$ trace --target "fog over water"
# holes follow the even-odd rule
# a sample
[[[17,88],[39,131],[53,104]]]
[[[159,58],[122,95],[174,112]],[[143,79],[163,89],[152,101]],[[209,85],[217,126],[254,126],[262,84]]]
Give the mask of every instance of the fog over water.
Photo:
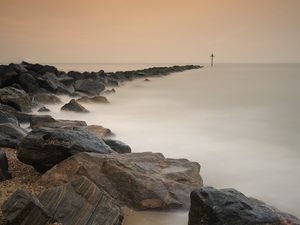
[[[139,80],[128,82],[116,89],[116,93],[106,96],[112,104],[82,104],[91,112],[87,114],[81,114],[59,111],[61,105],[49,106],[52,110],[51,115],[59,119],[71,119],[84,120],[89,124],[98,124],[109,128],[116,134],[116,138],[128,143],[132,148],[134,152],[150,151],[163,153],[166,157],[179,158],[184,158],[201,163],[201,174],[205,185],[221,188],[228,187],[236,188],[245,194],[262,200],[284,211],[300,216],[300,194],[299,190],[300,180],[300,140],[299,136],[300,132],[300,64],[218,64],[214,68],[206,67],[202,69],[172,74],[168,76],[159,78],[150,78],[151,82],[146,82]],[[160,225],[182,225],[187,223],[187,213],[163,213],[144,212],[135,214],[141,217],[138,221],[135,216],[127,219],[127,224]],[[109,71],[145,68],[152,65],[127,65],[108,64],[104,65],[57,65],[60,69],[71,70],[102,70]]]

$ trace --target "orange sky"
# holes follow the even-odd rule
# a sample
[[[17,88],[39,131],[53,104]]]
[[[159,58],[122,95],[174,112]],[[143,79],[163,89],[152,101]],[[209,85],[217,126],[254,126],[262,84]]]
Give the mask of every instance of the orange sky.
[[[0,62],[20,61],[25,60],[46,63],[73,62],[125,62],[208,62],[211,51],[215,53],[219,62],[300,62],[300,0],[176,0],[0,0]]]

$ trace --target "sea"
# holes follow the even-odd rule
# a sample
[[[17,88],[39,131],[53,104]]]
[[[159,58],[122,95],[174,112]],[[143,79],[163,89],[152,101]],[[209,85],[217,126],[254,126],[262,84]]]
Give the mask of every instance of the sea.
[[[106,95],[111,104],[83,104],[91,113],[83,114],[59,111],[62,105],[50,105],[51,115],[57,119],[64,119],[85,120],[89,125],[96,124],[109,128],[116,134],[116,138],[130,145],[134,152],[160,152],[170,158],[184,158],[198,162],[201,166],[201,175],[204,181],[204,185],[219,188],[234,188],[249,196],[259,199],[281,210],[300,217],[300,68],[300,64],[217,64],[213,67],[200,63],[205,68],[171,74],[167,76],[150,78],[150,82],[146,82],[142,79],[126,82],[117,87],[115,94]],[[126,225],[187,225],[188,212],[137,212],[129,211],[125,220]],[[104,70],[108,72],[141,69],[156,66],[170,66],[170,64],[53,64],[61,70],[94,71]],[[67,102],[70,98],[62,96],[63,101]]]

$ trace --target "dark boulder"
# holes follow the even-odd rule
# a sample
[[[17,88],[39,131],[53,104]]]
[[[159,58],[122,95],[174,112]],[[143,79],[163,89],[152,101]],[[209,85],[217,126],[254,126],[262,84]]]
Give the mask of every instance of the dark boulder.
[[[67,74],[68,76],[75,79],[76,80],[80,80],[85,79],[85,77],[82,73],[75,71],[69,71]]]
[[[189,216],[189,225],[259,225],[299,225],[300,221],[296,217],[280,212],[276,209],[262,202],[252,198],[248,198],[241,193],[233,189],[224,189],[218,190],[211,187],[205,187],[191,192],[191,206]]]
[[[49,110],[48,108],[44,106],[42,107],[39,109],[38,108],[38,112],[50,112],[50,108]]]
[[[66,111],[82,112],[85,112],[83,113],[90,112],[81,105],[74,99],[73,98],[70,102],[61,107],[61,110]]]
[[[105,94],[111,94],[116,92],[114,88],[110,89],[108,89],[103,92]]]
[[[12,107],[17,110],[23,112],[31,112],[31,104],[32,106],[31,100],[28,94],[25,92],[12,87],[8,87],[0,89],[0,103],[5,104]]]
[[[38,128],[33,130],[19,143],[17,151],[17,156],[20,161],[26,164],[33,165],[37,171],[42,173],[46,171],[58,163],[71,156],[77,153],[82,152],[93,152],[103,154],[108,154],[114,151],[100,139],[93,134],[89,132],[82,128],[76,127],[70,129],[56,128],[44,128]]]
[[[107,85],[110,86],[118,86],[119,85],[119,81],[118,80],[113,78],[107,77],[106,82]]]
[[[16,148],[20,140],[27,135],[27,131],[24,129],[13,123],[3,123],[1,124],[0,125],[0,147]]]
[[[85,129],[86,129],[90,132],[94,134],[99,138],[103,139],[109,136],[112,136],[113,134],[113,132],[109,129],[99,125],[88,125],[90,126],[86,126]]]
[[[45,93],[41,94],[37,94],[33,96],[34,101],[35,101],[42,104],[57,104],[62,102],[56,95],[48,93]]]
[[[112,196],[119,201],[121,205],[140,210],[153,209],[170,209],[185,208],[189,207],[190,200],[190,191],[202,187],[202,180],[199,173],[200,169],[200,164],[183,159],[167,159],[160,153],[147,153],[111,154],[81,153],[77,154],[69,158],[58,164],[42,176],[41,182],[49,185],[59,185],[63,183],[68,182],[84,175],[94,182],[97,186],[102,188]]]
[[[59,72],[54,66],[46,65],[37,64],[33,64],[26,62],[23,61],[21,64],[28,70],[32,71],[40,75],[43,75],[48,72],[51,73],[53,73],[57,75]]]
[[[19,75],[18,72],[16,72],[13,68],[9,67],[7,67],[0,75],[0,87],[4,87],[9,86],[17,82],[18,80]]]
[[[122,225],[123,214],[121,209],[117,202],[103,190],[98,188],[92,181],[85,177],[82,177],[73,181],[66,185],[44,191],[38,197],[40,201],[46,208],[56,218],[58,223],[65,225],[105,225]]]
[[[77,80],[74,85],[75,90],[78,91],[86,93],[90,95],[97,95],[105,89],[105,87],[103,83],[99,81],[97,81],[90,79],[86,79],[82,80]]]
[[[18,125],[19,125],[19,123],[17,119],[13,114],[6,111],[1,111],[0,109],[0,123],[12,123]]]
[[[66,129],[67,128],[82,127],[86,127],[87,125],[85,121],[64,120],[56,120],[49,115],[44,115],[40,116],[36,116],[32,119],[30,123],[30,127],[33,129],[42,127],[57,128],[62,128]]]
[[[17,189],[2,206],[2,211],[9,225],[46,225],[50,224],[55,221],[51,215],[35,196],[26,191],[21,189]]]
[[[112,139],[104,139],[104,142],[109,146],[116,152],[120,153],[121,154],[127,153],[131,153],[131,149],[129,145],[126,144],[121,141]]]
[[[24,90],[28,93],[36,93],[40,91],[40,87],[38,82],[31,74],[27,73],[22,73],[19,77],[19,83]]]
[[[50,73],[48,72],[42,76],[38,78],[38,83],[39,81],[40,86],[51,92],[55,92],[60,85],[62,85],[58,80],[57,76],[53,73]]]
[[[83,97],[82,97],[76,100],[77,102],[90,103],[109,103],[109,102],[106,97],[102,96],[89,97],[85,96]]]
[[[3,181],[7,180],[12,178],[11,173],[9,171],[8,160],[6,156],[5,152],[0,151],[0,182]]]
[[[71,77],[65,74],[64,74],[60,76],[59,75],[58,81],[67,86],[72,85],[74,82],[74,78]]]

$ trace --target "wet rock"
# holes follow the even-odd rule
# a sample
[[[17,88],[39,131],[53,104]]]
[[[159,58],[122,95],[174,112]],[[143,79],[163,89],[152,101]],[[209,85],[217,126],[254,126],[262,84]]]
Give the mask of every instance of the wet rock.
[[[8,165],[8,161],[6,155],[6,153],[1,151],[0,152],[0,182],[3,181],[7,180],[12,178],[11,173],[9,171]]]
[[[109,146],[116,152],[122,154],[127,153],[131,153],[131,149],[129,145],[126,144],[121,141],[112,139],[104,139],[104,142]]]
[[[40,87],[38,82],[31,74],[27,73],[22,73],[19,77],[19,83],[24,90],[28,93],[36,93],[40,91]]]
[[[69,157],[80,152],[93,152],[101,154],[108,154],[114,151],[100,139],[91,133],[82,128],[77,127],[69,129],[59,128],[47,128],[43,127],[32,130],[26,137],[25,136],[19,144],[17,150],[17,156],[20,161],[26,164],[32,165],[37,171],[42,173]]]
[[[87,130],[92,133],[98,137],[103,139],[104,138],[109,137],[107,136],[112,136],[113,134],[111,130],[107,128],[102,127],[104,126],[94,125],[90,125],[86,127]]]
[[[85,77],[82,73],[75,71],[71,71],[67,73],[68,76],[76,80],[80,80],[85,79]]]
[[[51,73],[47,72],[47,73],[43,75],[44,76],[38,78],[38,81],[41,87],[45,88],[48,91],[53,92],[55,93],[59,87],[64,88],[65,88],[63,84],[59,82],[57,76],[53,73]]]
[[[74,99],[72,99],[69,103],[65,104],[61,109],[61,110],[66,111],[82,112],[90,112],[81,105]]]
[[[150,82],[151,81],[147,78],[143,80],[146,82]]]
[[[38,74],[43,75],[47,73],[52,73],[57,75],[59,73],[57,69],[57,68],[53,67],[55,66],[45,65],[37,64],[33,64],[26,62],[23,61],[21,64],[28,70],[32,71]]]
[[[105,88],[104,84],[102,82],[93,80],[91,79],[86,79],[82,80],[77,80],[74,85],[75,90],[78,91],[86,93],[90,95],[97,95],[101,93]]]
[[[100,189],[91,181],[85,177],[82,177],[77,180],[75,180],[66,185],[45,191],[38,196],[39,200],[46,208],[56,218],[58,222],[64,225],[91,225],[95,224],[108,225],[122,225],[123,215],[120,207],[115,200],[104,191]]]
[[[166,159],[162,154],[146,153],[111,154],[79,153],[58,164],[42,176],[41,182],[51,185],[59,185],[78,178],[83,175],[87,177],[94,182],[97,186],[102,188],[112,196],[119,201],[121,205],[140,210],[151,209],[164,209],[185,208],[189,207],[189,197],[191,191],[202,186],[202,180],[199,173],[200,169],[200,164],[183,159]]]
[[[43,104],[57,104],[62,102],[56,95],[48,93],[44,93],[42,94],[38,94],[33,97],[36,102]]]
[[[280,212],[276,209],[262,202],[252,198],[248,198],[244,195],[236,190],[232,189],[224,189],[218,190],[211,187],[204,187],[200,189],[193,191],[191,195],[191,206],[189,216],[189,225],[245,225],[243,224],[252,225],[299,225],[300,221],[296,217]]]
[[[12,123],[18,125],[19,125],[19,123],[17,119],[13,114],[6,111],[1,111],[0,109],[0,123]]]
[[[29,95],[25,92],[12,87],[6,87],[1,89],[0,90],[0,103],[5,104],[19,111],[24,112],[31,112],[31,101]]]
[[[56,128],[62,128],[66,129],[67,128],[82,127],[86,127],[87,125],[85,121],[64,120],[56,120],[50,116],[48,115],[44,115],[40,116],[37,116],[32,119],[30,123],[30,127],[34,129],[37,128],[43,127]]]
[[[8,66],[8,67],[5,68],[4,71],[2,71],[0,78],[0,87],[4,87],[9,86],[17,82],[18,80],[19,75],[18,72],[17,72],[12,68]]]
[[[68,86],[73,84],[74,82],[74,78],[71,77],[65,74],[63,75],[58,78],[59,82],[60,82],[65,85]]]
[[[20,140],[27,135],[27,131],[24,129],[13,123],[3,123],[1,124],[0,125],[0,147],[16,148]]]
[[[78,99],[77,98],[77,102],[90,103],[109,103],[109,102],[106,97],[102,96],[89,97],[85,96],[83,97],[82,97]]]
[[[119,81],[118,80],[113,78],[107,77],[106,82],[107,85],[110,86],[118,86],[119,85]]]
[[[116,92],[114,88],[110,89],[108,89],[103,92],[105,94],[111,94]]]
[[[51,215],[40,202],[37,198],[26,191],[21,189],[16,190],[10,197],[2,206],[2,211],[7,220],[9,225],[46,225],[55,221]]]
[[[38,108],[38,112],[50,112],[50,108],[49,110],[48,108],[44,106],[42,107],[39,109]]]

